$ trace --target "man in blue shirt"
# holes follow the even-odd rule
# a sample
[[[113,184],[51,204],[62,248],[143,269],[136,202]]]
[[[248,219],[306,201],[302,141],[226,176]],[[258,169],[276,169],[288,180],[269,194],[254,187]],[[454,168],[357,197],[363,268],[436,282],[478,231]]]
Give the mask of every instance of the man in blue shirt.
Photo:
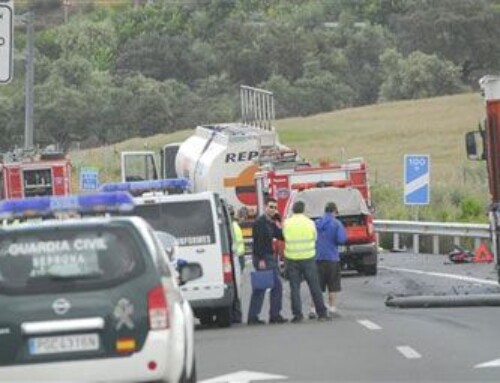
[[[330,314],[337,315],[335,303],[336,301],[336,295],[341,289],[341,273],[340,258],[338,246],[346,243],[347,237],[345,229],[343,225],[336,217],[338,210],[335,202],[328,202],[325,207],[325,214],[316,221],[317,236],[316,243],[316,264],[317,264],[321,288],[324,293],[328,287],[328,307]]]

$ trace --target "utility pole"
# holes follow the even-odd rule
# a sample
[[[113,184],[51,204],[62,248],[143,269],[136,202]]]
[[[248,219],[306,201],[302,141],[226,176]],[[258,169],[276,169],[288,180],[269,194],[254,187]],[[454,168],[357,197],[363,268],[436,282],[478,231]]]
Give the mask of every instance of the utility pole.
[[[63,4],[64,18],[64,23],[66,24],[68,21],[68,8],[70,5],[70,0],[63,0],[62,6]]]
[[[27,31],[26,54],[25,96],[25,131],[24,150],[30,150],[34,148],[33,137],[33,121],[34,99],[34,24],[34,11],[30,10],[27,14]]]

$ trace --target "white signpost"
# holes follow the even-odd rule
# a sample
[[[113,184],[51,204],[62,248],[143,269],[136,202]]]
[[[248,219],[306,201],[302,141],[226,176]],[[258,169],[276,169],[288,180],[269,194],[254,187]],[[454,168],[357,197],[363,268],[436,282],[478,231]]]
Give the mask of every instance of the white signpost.
[[[13,0],[0,0],[0,83],[6,83],[10,82],[13,76],[13,25],[14,17]]]

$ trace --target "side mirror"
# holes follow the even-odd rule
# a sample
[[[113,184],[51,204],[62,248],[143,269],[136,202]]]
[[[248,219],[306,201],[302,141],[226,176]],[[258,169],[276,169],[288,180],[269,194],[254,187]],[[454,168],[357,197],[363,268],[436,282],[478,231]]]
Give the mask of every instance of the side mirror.
[[[468,159],[473,160],[485,160],[486,158],[484,143],[483,135],[482,135],[481,131],[472,131],[466,133],[465,138],[466,150]]]
[[[182,264],[178,264],[179,280],[179,284],[182,285],[190,281],[200,278],[203,274],[202,268],[199,263],[186,263]]]

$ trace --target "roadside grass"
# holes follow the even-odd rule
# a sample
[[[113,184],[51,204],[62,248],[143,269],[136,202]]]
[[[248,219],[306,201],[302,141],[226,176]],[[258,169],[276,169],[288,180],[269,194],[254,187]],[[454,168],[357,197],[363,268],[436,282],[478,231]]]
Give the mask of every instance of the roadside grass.
[[[368,163],[374,203],[378,218],[393,219],[411,219],[452,221],[463,220],[486,221],[486,215],[470,217],[460,204],[464,198],[472,199],[474,204],[485,207],[488,201],[487,179],[484,162],[469,161],[466,157],[464,139],[465,132],[476,129],[485,112],[483,98],[477,93],[462,94],[428,99],[395,102],[343,110],[301,118],[282,119],[275,122],[282,143],[295,149],[305,158],[313,162],[324,160],[337,162],[356,157],[363,157]],[[115,182],[119,180],[120,152],[126,150],[152,150],[158,153],[160,148],[167,143],[178,142],[192,134],[193,128],[169,134],[161,134],[145,138],[136,138],[105,147],[70,152],[74,168],[72,185],[74,190],[78,190],[78,175],[81,167],[91,166],[99,169],[101,182]],[[405,154],[429,154],[431,159],[431,205],[419,208],[408,207],[403,204],[403,162]]]

